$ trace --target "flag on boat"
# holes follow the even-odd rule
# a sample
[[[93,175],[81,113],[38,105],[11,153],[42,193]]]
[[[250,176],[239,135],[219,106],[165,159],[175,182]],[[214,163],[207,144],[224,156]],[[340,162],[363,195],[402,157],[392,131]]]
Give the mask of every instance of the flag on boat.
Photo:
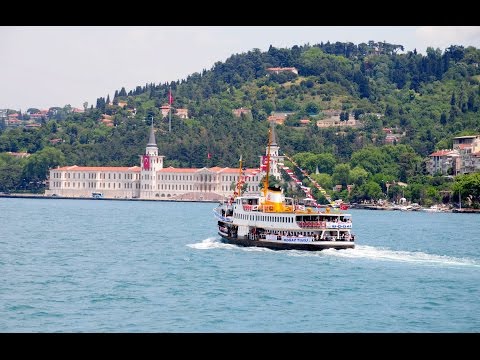
[[[150,159],[148,155],[143,155],[143,160],[142,158],[143,164],[144,171],[145,170],[149,170],[150,168]]]

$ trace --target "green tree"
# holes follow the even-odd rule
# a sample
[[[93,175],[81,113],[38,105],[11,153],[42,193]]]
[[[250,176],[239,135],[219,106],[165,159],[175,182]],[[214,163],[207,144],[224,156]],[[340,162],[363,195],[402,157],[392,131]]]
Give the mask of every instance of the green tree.
[[[319,110],[320,110],[318,105],[317,104],[313,102],[310,102],[306,104],[304,109],[307,114],[312,115],[318,114]]]
[[[316,181],[323,189],[327,190],[332,189],[333,185],[332,176],[328,174],[324,173],[320,173],[318,174],[314,174],[310,175],[312,179]]]
[[[359,186],[365,183],[368,178],[368,172],[364,169],[360,167],[356,167],[350,170],[349,176],[350,180],[350,184],[354,184],[358,186]]]
[[[0,192],[13,192],[19,188],[22,182],[22,161],[11,156],[7,154],[0,154]]]
[[[335,166],[334,171],[332,177],[334,184],[340,184],[344,187],[346,187],[349,183],[350,185],[350,165],[348,164],[339,164]]]
[[[127,95],[126,91],[124,87],[123,86],[118,94],[119,97],[126,97]]]
[[[383,194],[380,185],[373,181],[368,181],[359,187],[355,187],[353,191],[352,198],[353,201],[372,200],[377,200],[383,198]]]
[[[59,149],[55,148],[48,147],[40,151],[27,158],[27,162],[24,169],[23,174],[27,182],[32,184],[32,188],[38,188],[43,181],[47,178],[49,169],[57,166],[65,164],[65,156]]]
[[[477,173],[459,175],[455,178],[455,182],[452,187],[453,194],[460,194],[462,201],[462,205],[466,200],[467,198],[471,199],[474,208],[480,208],[480,172],[475,172]]]

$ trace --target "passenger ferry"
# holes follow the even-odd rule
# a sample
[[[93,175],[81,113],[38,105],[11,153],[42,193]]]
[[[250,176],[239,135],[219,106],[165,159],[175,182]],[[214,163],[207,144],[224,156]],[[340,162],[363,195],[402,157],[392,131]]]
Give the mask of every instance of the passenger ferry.
[[[280,187],[268,187],[269,166],[270,162],[267,158],[267,168],[261,195],[241,196],[242,181],[238,180],[234,195],[228,201],[224,201],[213,210],[218,226],[218,232],[223,242],[243,246],[264,247],[276,250],[305,250],[314,251],[332,248],[337,249],[354,248],[355,236],[352,232],[352,216],[339,210],[317,207],[307,201],[303,204],[295,203],[293,198],[285,197]],[[240,159],[240,174],[243,167]],[[271,136],[269,132],[269,147],[271,140]]]

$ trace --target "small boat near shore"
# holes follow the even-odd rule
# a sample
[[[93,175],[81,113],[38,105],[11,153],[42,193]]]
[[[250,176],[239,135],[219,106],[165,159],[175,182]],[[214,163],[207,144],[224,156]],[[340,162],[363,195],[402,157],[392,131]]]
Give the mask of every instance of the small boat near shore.
[[[268,186],[271,133],[270,129],[267,156],[267,165],[263,188],[260,195],[240,195],[243,183],[241,175],[242,163],[240,159],[239,179],[233,196],[227,201],[220,203],[213,211],[217,222],[218,234],[223,242],[241,246],[256,247],[263,247],[276,250],[301,250],[316,251],[326,249],[343,249],[354,248],[355,236],[352,232],[352,215],[339,210],[328,208],[321,208],[307,202],[299,204],[292,198],[284,196],[280,187]]]

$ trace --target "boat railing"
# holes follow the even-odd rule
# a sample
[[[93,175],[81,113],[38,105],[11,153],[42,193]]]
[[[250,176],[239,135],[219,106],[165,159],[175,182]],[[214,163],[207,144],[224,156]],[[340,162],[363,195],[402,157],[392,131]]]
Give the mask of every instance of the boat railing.
[[[352,228],[352,223],[350,222],[338,222],[316,221],[296,221],[297,225],[302,228],[332,228],[345,229]]]
[[[326,226],[326,222],[324,221],[297,221],[298,226],[302,228],[325,228]]]

